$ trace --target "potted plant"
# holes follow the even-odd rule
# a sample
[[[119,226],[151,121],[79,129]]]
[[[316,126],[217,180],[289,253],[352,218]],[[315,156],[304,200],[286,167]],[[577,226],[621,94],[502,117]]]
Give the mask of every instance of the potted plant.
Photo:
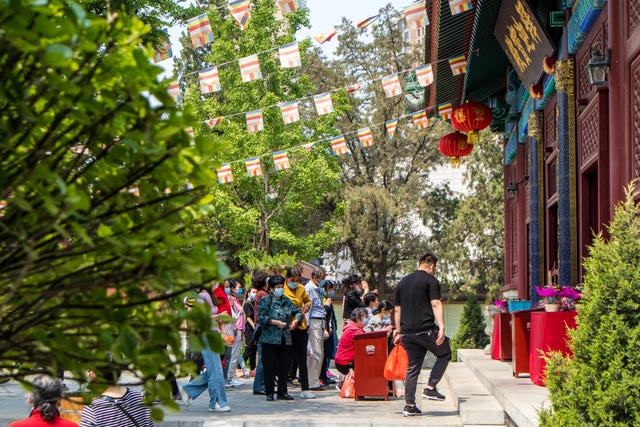
[[[537,287],[536,291],[541,298],[543,299],[544,303],[545,311],[550,312],[556,312],[560,310],[560,300],[559,295],[560,291],[552,287]]]
[[[582,297],[582,293],[578,290],[572,287],[565,286],[561,289],[558,295],[560,299],[563,310],[577,310],[577,301]]]
[[[508,302],[505,300],[496,300],[494,303],[494,304],[500,311],[501,312],[508,312]]]

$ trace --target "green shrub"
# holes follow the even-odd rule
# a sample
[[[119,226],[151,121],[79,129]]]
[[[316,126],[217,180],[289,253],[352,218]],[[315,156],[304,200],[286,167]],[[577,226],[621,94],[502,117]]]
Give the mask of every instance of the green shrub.
[[[570,332],[571,341],[570,346],[574,354],[573,358],[565,358],[558,354],[552,355],[548,361],[548,376],[547,385],[550,393],[551,409],[541,413],[541,426],[640,426],[640,207],[633,199],[638,195],[630,190],[635,184],[629,187],[626,200],[617,206],[614,218],[609,227],[610,239],[606,240],[601,235],[596,237],[589,256],[585,261],[584,298],[579,307],[578,327]]]
[[[453,360],[457,360],[457,349],[474,349],[483,348],[489,343],[489,338],[485,333],[485,323],[481,308],[475,296],[471,295],[467,300],[464,306],[459,328],[451,343],[453,355]]]

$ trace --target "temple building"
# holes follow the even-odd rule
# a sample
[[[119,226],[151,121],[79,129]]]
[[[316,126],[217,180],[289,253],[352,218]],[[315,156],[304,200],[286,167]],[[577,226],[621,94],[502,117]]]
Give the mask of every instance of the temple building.
[[[605,233],[616,203],[624,198],[624,187],[640,173],[640,0],[557,0],[480,0],[473,2],[475,11],[452,15],[447,2],[427,1],[431,27],[427,34],[426,61],[432,62],[464,52],[468,65],[463,79],[453,75],[444,67],[437,67],[435,80],[425,93],[430,108],[449,102],[458,106],[469,100],[481,101],[491,108],[494,119],[491,128],[504,134],[504,207],[505,219],[503,292],[519,299],[537,302],[536,288],[552,280],[563,286],[576,286],[582,282],[582,261],[595,232]]]

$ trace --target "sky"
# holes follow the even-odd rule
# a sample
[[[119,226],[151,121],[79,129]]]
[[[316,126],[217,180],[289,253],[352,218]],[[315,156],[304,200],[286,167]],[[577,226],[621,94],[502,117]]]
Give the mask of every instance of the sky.
[[[297,36],[298,40],[327,31],[341,22],[343,16],[354,22],[377,14],[378,10],[390,3],[398,10],[410,4],[413,0],[305,0],[310,12],[309,16],[311,27],[300,30]],[[453,169],[449,167],[437,168],[432,175],[432,181],[437,184],[449,181],[451,187],[454,191],[461,192],[465,190],[462,180],[462,169]],[[178,56],[180,48],[179,38],[182,31],[187,31],[183,24],[169,28],[169,33],[174,56]],[[337,47],[337,36],[330,41],[322,45],[325,54],[330,57]],[[164,61],[159,64],[166,69],[163,77],[171,75],[173,59]]]

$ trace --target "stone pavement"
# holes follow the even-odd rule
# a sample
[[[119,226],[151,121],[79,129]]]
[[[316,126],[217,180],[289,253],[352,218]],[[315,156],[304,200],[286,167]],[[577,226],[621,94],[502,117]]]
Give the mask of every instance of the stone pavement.
[[[439,388],[447,397],[445,402],[419,401],[418,405],[424,412],[422,417],[403,418],[402,413],[404,398],[394,398],[389,401],[377,400],[354,401],[353,399],[341,399],[337,390],[331,389],[317,393],[318,399],[304,400],[298,397],[300,390],[296,388],[288,392],[297,399],[291,402],[266,402],[265,396],[253,396],[250,379],[245,386],[237,387],[226,394],[232,409],[230,413],[209,413],[207,409],[208,401],[208,393],[204,393],[189,407],[183,407],[180,413],[165,411],[165,420],[157,425],[161,427],[263,427],[302,427],[339,426],[360,427],[415,426],[455,427],[463,426],[445,380]],[[5,426],[11,421],[25,417],[29,410],[24,398],[25,393],[16,382],[0,385],[0,426]],[[423,370],[418,390],[421,391],[428,377],[429,370]]]

